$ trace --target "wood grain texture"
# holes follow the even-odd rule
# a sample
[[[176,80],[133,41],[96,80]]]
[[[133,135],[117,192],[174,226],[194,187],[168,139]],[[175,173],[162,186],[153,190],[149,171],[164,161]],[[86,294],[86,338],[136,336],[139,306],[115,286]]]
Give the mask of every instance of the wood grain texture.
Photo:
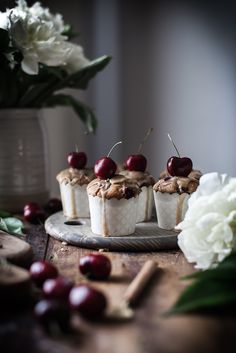
[[[59,240],[65,241],[70,244],[92,249],[106,249],[110,251],[133,251],[137,252],[144,251],[152,251],[176,249],[178,247],[177,242],[177,232],[173,231],[167,231],[159,228],[156,222],[148,222],[138,223],[136,226],[135,233],[131,235],[118,237],[104,237],[96,235],[91,231],[90,224],[90,219],[83,218],[77,220],[81,225],[74,225],[75,220],[73,220],[72,225],[65,224],[68,220],[63,216],[62,212],[53,215],[48,218],[45,223],[45,226],[47,233]]]
[[[112,274],[108,281],[89,281],[81,275],[78,269],[79,259],[92,251],[69,245],[50,237],[46,253],[46,258],[51,261],[59,268],[59,273],[72,279],[77,283],[87,282],[103,291],[107,297],[111,308],[119,303],[128,285],[138,272],[143,264],[149,259],[156,261],[159,267],[156,273],[134,307],[135,314],[132,321],[112,321],[104,319],[98,322],[89,322],[75,315],[73,321],[75,333],[69,336],[59,335],[51,337],[45,334],[33,318],[31,310],[20,314],[13,313],[5,323],[4,329],[9,326],[13,335],[15,327],[15,340],[10,340],[8,335],[8,344],[15,344],[24,338],[24,353],[79,353],[185,353],[197,353],[201,352],[216,353],[229,353],[234,352],[235,318],[227,316],[221,317],[214,316],[186,315],[167,317],[164,314],[175,301],[186,284],[179,278],[193,271],[193,266],[187,263],[181,252],[177,251],[131,253],[115,252],[106,252],[112,263]],[[37,231],[35,235],[32,231],[29,237],[33,246],[36,258],[38,258],[37,252],[39,247],[47,237],[46,233]],[[1,346],[1,326],[0,329],[0,352],[6,352]],[[21,352],[15,349],[14,353]]]

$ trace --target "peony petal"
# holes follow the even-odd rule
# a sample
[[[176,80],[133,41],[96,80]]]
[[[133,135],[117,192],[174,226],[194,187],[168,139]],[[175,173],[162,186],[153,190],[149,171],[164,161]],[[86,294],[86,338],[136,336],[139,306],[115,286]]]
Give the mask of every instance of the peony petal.
[[[32,56],[25,56],[21,63],[21,67],[24,72],[30,75],[37,75],[38,73],[39,68],[38,63],[36,58]]]

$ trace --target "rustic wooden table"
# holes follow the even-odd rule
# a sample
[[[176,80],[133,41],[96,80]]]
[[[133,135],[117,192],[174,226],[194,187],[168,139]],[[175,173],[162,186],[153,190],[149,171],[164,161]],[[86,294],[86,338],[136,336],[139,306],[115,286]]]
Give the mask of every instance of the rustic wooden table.
[[[106,253],[112,262],[112,276],[108,281],[100,282],[93,281],[93,285],[105,292],[111,306],[118,303],[125,289],[147,259],[153,259],[159,263],[159,269],[135,307],[135,315],[132,321],[111,321],[105,320],[93,323],[85,321],[78,317],[74,318],[76,329],[75,334],[50,336],[45,333],[37,323],[33,317],[31,308],[20,310],[1,317],[0,336],[0,353],[20,352],[29,353],[113,353],[164,353],[235,352],[234,345],[234,330],[235,316],[218,317],[195,315],[184,315],[167,318],[164,314],[176,300],[185,284],[180,277],[193,271],[192,265],[188,264],[180,251],[170,251],[168,252],[142,253]],[[37,226],[32,228],[28,234],[27,239],[34,249],[34,259],[40,259],[45,258],[53,262],[58,268],[61,274],[66,276],[78,283],[85,280],[78,271],[78,263],[80,257],[92,251],[67,245],[46,235],[42,227]]]

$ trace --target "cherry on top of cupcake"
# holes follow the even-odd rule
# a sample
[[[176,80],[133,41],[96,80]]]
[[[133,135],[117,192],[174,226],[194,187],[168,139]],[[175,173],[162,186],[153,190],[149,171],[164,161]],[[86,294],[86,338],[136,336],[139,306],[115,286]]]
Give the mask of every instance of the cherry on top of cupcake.
[[[192,171],[193,165],[192,160],[188,157],[181,157],[177,148],[170,135],[168,133],[168,137],[173,145],[178,155],[179,156],[173,156],[168,159],[167,164],[167,170],[170,175],[173,176],[187,177],[190,173]]]
[[[131,155],[126,159],[125,164],[125,168],[129,170],[130,171],[138,171],[143,172],[146,170],[147,164],[147,160],[145,156],[141,154],[141,150],[142,150],[144,144],[153,130],[153,128],[149,128],[144,137],[142,141],[139,146],[138,153],[138,154]]]
[[[69,166],[76,169],[84,169],[87,163],[87,157],[85,152],[80,152],[79,153],[78,148],[76,145],[76,151],[73,151],[68,154],[67,159]]]
[[[97,177],[101,179],[107,179],[111,178],[115,175],[117,167],[116,163],[109,157],[112,151],[117,145],[122,143],[122,141],[120,141],[115,144],[112,147],[107,155],[108,156],[103,157],[96,161],[95,165],[94,166],[94,172],[96,176]]]

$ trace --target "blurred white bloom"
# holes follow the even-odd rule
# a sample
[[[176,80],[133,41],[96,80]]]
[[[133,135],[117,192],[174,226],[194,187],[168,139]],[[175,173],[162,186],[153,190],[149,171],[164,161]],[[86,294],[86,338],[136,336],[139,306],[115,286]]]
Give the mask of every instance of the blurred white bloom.
[[[2,13],[4,12],[0,12],[0,28],[7,30],[9,25],[9,18],[7,13],[6,12]]]
[[[210,173],[202,176],[200,180],[200,184],[195,193],[193,193],[189,200],[189,206],[184,219],[176,228],[182,230],[178,237],[178,244],[189,262],[196,262],[196,268],[203,269],[207,269],[215,266],[219,262],[223,260],[233,249],[236,249],[236,178],[229,178],[226,174]]]
[[[71,43],[67,41],[67,37],[62,35],[64,28],[64,24],[61,14],[52,15],[48,9],[42,7],[40,3],[35,3],[32,7],[28,7],[25,0],[18,0],[17,2],[18,6],[3,13],[0,14],[0,27],[9,30],[10,35],[13,45],[21,51],[23,58],[21,65],[23,71],[29,74],[37,74],[39,69],[39,63],[40,63],[50,66],[63,66],[70,73],[75,71],[86,65],[88,61],[83,54],[83,49],[79,46]]]
[[[71,49],[69,54],[67,57],[67,59],[65,68],[68,73],[72,73],[77,71],[82,68],[88,65],[89,64],[89,60],[84,56],[83,48],[81,46],[68,42],[67,44],[70,49]]]
[[[36,2],[33,6],[29,8],[29,11],[31,15],[35,17],[39,17],[42,21],[50,22],[53,23],[54,28],[60,35],[64,30],[65,26],[62,15],[60,14],[54,14],[56,15],[51,14],[48,8],[43,8],[39,2]]]

